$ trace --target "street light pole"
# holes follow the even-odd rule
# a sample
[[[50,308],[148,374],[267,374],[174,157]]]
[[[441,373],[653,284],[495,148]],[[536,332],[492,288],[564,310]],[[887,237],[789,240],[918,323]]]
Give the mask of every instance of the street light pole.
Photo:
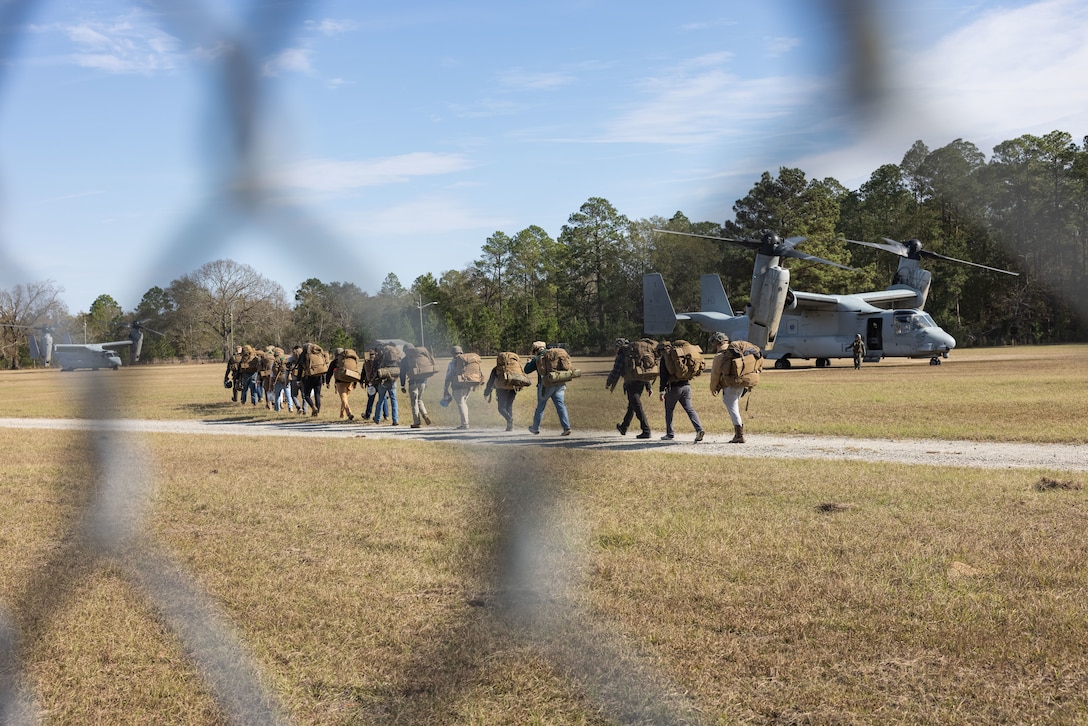
[[[419,311],[420,321],[420,341],[421,339],[420,347],[425,347],[423,324],[423,309],[431,305],[437,304],[437,301],[429,302],[425,304],[422,303],[422,296],[418,295],[417,307]]]

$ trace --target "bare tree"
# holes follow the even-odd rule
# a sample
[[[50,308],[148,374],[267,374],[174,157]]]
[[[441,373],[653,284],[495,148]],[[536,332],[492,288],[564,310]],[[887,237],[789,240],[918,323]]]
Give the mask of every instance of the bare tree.
[[[0,352],[0,356],[10,361],[10,368],[15,369],[19,367],[19,346],[27,340],[28,328],[54,325],[68,315],[66,306],[58,297],[64,290],[55,285],[52,280],[17,285],[11,289],[0,289]]]
[[[224,361],[233,343],[241,343],[245,338],[252,342],[278,342],[282,334],[281,328],[290,309],[285,290],[279,284],[265,278],[247,265],[223,259],[208,263],[171,283],[170,293],[180,312],[198,326],[213,333],[221,344]]]

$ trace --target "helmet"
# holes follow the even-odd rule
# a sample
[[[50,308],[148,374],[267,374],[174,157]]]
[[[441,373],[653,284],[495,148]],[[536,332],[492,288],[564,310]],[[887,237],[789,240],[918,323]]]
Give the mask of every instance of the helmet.
[[[546,342],[542,341],[536,341],[532,343],[531,349],[533,353],[535,353],[544,350],[547,346]]]
[[[729,336],[725,333],[720,331],[714,333],[711,337],[711,341],[717,344],[728,343],[730,340]]]
[[[452,354],[454,355],[458,355],[463,354],[463,350],[461,346],[457,345],[456,345],[452,347]]]
[[[614,343],[614,347],[619,348],[627,346],[629,342],[626,338],[620,337],[615,339]]]

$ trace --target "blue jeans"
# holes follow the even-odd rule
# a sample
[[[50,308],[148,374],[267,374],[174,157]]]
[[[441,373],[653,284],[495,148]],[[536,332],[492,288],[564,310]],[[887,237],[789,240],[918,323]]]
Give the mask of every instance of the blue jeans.
[[[377,423],[381,421],[381,416],[384,405],[387,400],[389,403],[391,416],[390,417],[393,424],[399,423],[398,413],[398,404],[396,394],[396,382],[388,384],[384,382],[380,382],[376,385],[377,395],[374,410],[374,416],[373,420]]]
[[[241,400],[244,404],[248,397],[254,405],[260,400],[260,383],[257,373],[244,374]]]
[[[666,390],[664,395],[666,434],[674,434],[673,423],[674,413],[676,404],[679,403],[691,422],[696,432],[703,430],[701,422],[692,404],[691,388],[689,384],[671,385]]]
[[[565,383],[557,386],[537,386],[537,405],[534,413],[532,429],[539,430],[544,410],[549,399],[553,402],[561,425],[564,431],[569,430],[570,426],[567,411],[565,405]]]
[[[277,412],[281,410],[281,405],[286,405],[289,410],[294,411],[294,404],[290,396],[290,391],[288,383],[276,382],[273,387],[273,391],[272,395],[274,408]],[[281,403],[281,399],[285,401],[285,404]]]

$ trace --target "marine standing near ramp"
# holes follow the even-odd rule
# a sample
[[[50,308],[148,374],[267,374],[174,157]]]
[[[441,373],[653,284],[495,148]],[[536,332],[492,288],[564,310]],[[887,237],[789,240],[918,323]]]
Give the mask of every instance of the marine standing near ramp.
[[[863,340],[861,334],[856,334],[855,338],[852,344],[854,366],[855,370],[860,369],[865,353],[865,345]]]

